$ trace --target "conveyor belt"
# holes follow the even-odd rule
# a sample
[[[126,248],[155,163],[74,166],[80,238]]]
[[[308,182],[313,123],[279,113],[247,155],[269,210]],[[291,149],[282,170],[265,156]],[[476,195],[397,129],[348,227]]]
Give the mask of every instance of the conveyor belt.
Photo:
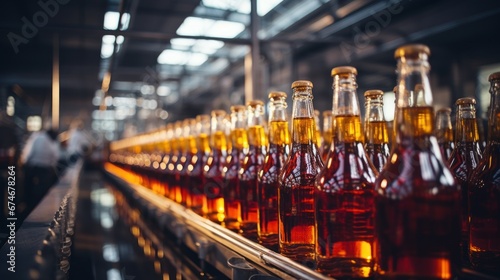
[[[156,223],[163,230],[172,232],[177,238],[178,243],[199,254],[199,257],[225,275],[234,278],[236,273],[228,264],[228,260],[241,257],[256,269],[255,273],[273,276],[283,279],[329,279],[327,277],[272,251],[214,223],[200,216],[188,209],[164,197],[159,196],[143,186],[125,181],[119,177],[126,176],[122,169],[108,163],[106,167],[106,172],[115,183],[122,188],[123,192],[136,201],[144,216],[152,223]]]
[[[137,208],[131,207],[120,191],[112,184],[104,182],[101,172],[86,172],[81,176],[75,230],[71,260],[70,279],[124,279],[224,279],[221,274],[206,274],[193,262],[174,244],[168,239],[160,239],[159,234],[149,229],[139,217]]]

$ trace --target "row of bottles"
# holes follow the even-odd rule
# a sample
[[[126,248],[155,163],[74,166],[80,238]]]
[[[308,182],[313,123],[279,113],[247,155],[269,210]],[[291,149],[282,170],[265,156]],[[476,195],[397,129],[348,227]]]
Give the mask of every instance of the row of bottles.
[[[383,91],[377,90],[365,91],[365,115],[363,123],[357,96],[356,69],[348,66],[332,68],[333,98],[332,110],[323,113],[323,131],[319,126],[319,113],[313,109],[313,83],[302,80],[292,83],[293,102],[290,134],[287,112],[286,93],[273,91],[269,95],[269,121],[265,122],[264,103],[258,100],[248,102],[246,106],[232,105],[230,115],[221,110],[213,110],[211,116],[201,115],[147,134],[147,143],[140,142],[144,135],[115,142],[110,161],[143,176],[143,183],[161,195],[171,198],[210,220],[327,275],[338,278],[364,278],[373,276],[448,279],[455,276],[459,267],[471,264],[474,268],[498,273],[500,258],[500,171],[498,162],[500,131],[500,73],[490,75],[492,97],[486,149],[481,152],[474,98],[457,99],[455,136],[451,127],[450,110],[441,110],[434,114],[431,91],[428,78],[430,50],[424,45],[411,45],[396,49],[398,75],[393,130],[389,129],[383,113]]]

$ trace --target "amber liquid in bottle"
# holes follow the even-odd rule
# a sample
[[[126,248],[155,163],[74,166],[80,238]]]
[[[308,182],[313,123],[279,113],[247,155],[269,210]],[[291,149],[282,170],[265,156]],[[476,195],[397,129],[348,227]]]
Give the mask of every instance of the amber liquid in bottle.
[[[259,173],[258,181],[259,203],[259,222],[258,227],[259,243],[266,247],[275,251],[279,251],[278,240],[278,199],[279,177],[280,172],[290,152],[290,135],[287,121],[270,121],[270,139],[269,150],[266,155],[262,169]]]
[[[317,268],[319,272],[338,278],[348,277],[361,278],[372,276],[373,263],[372,248],[374,233],[374,184],[376,176],[376,171],[367,158],[362,141],[363,137],[359,115],[338,115],[334,117],[337,129],[337,135],[331,148],[325,167],[318,177],[316,193],[316,213],[317,233],[316,248]]]
[[[442,160],[437,144],[432,136],[433,126],[433,107],[409,107],[401,109],[405,126],[400,128],[399,139],[388,163],[378,177],[376,186],[376,211],[378,262],[383,276],[405,278],[409,277],[443,279],[448,279],[452,277],[452,269],[456,264],[459,253],[458,247],[460,236],[460,223],[459,219],[460,207],[460,194],[451,174]]]
[[[500,72],[490,74],[489,80],[491,83],[490,91],[491,95],[490,112],[488,124],[488,141],[481,161],[472,175],[469,187],[469,200],[470,242],[469,246],[470,254],[470,260],[474,268],[493,274],[500,277]]]
[[[330,110],[328,111],[324,111],[323,114],[323,141],[321,151],[321,155],[323,162],[326,162],[332,141],[333,137],[333,128],[332,115],[332,111]]]
[[[241,212],[241,234],[246,237],[252,240],[257,241],[258,207],[258,180],[257,182],[258,173],[262,167],[266,151],[265,145],[266,141],[265,131],[263,125],[256,125],[248,128],[249,150],[243,160],[240,170],[240,190]]]
[[[454,139],[453,130],[451,124],[450,116],[451,110],[450,108],[445,108],[438,111],[436,117],[436,130],[435,134],[438,141],[439,147],[446,161],[449,159],[454,148]]]
[[[191,209],[196,213],[201,216],[205,216],[207,212],[206,205],[207,205],[205,192],[204,188],[205,184],[205,178],[203,174],[204,168],[206,164],[210,151],[209,142],[209,136],[205,133],[200,133],[197,137],[198,145],[198,149],[197,154],[192,157],[191,162],[191,170],[188,175],[189,177],[189,185],[191,200]]]
[[[376,170],[380,172],[386,163],[389,156],[390,151],[389,146],[389,137],[387,125],[387,122],[383,121],[371,121],[366,124],[366,133],[367,137],[365,147],[368,157],[373,164]]]
[[[192,159],[197,153],[197,145],[195,136],[191,135],[186,138],[186,151],[183,162],[181,171],[180,172],[180,183],[181,195],[182,201],[181,199],[181,204],[187,206],[185,207],[191,208],[192,206],[191,192],[189,184],[190,177],[189,175],[192,164]]]
[[[227,164],[224,175],[225,179],[224,197],[225,211],[224,226],[229,229],[236,232],[240,232],[241,214],[240,185],[240,181],[238,177],[239,172],[244,156],[244,149],[247,145],[247,136],[244,128],[236,128],[231,131],[231,137],[234,143],[232,148],[231,153],[228,157]]]
[[[322,162],[318,161],[318,149],[314,143],[313,138],[315,134],[315,122],[312,114],[310,118],[301,118],[294,117],[292,122],[293,130],[292,128],[293,141],[290,156],[283,168],[280,178],[280,186],[278,191],[279,207],[279,237],[280,253],[289,258],[310,267],[314,266],[315,223],[314,212],[314,191],[316,178],[323,166]]]
[[[462,259],[463,264],[467,265],[469,263],[468,259],[469,255],[469,226],[468,215],[469,211],[468,202],[468,188],[472,173],[479,163],[481,156],[478,130],[474,105],[476,100],[463,98],[457,101],[458,106],[456,123],[455,148],[450,156],[449,163],[450,168],[457,182],[461,189],[461,227],[462,233],[461,237]]]
[[[222,223],[224,220],[224,203],[223,190],[224,186],[223,169],[225,165],[227,153],[226,150],[226,137],[223,131],[218,130],[212,133],[212,138],[213,146],[204,168],[204,173],[205,179],[204,190],[206,197],[206,208],[207,210],[206,217],[210,220],[217,223]]]

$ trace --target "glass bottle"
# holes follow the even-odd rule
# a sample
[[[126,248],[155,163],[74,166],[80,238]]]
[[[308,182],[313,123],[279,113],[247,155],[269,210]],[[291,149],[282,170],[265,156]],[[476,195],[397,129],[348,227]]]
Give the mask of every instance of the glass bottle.
[[[183,157],[181,161],[180,179],[181,199],[181,204],[187,206],[185,207],[191,208],[192,201],[191,200],[189,184],[189,179],[190,165],[192,161],[193,156],[197,155],[197,145],[195,135],[196,124],[196,120],[192,118],[188,118],[183,122],[184,126],[183,130],[184,138],[184,150]]]
[[[257,192],[258,186],[258,180],[257,182],[258,173],[262,167],[266,153],[266,145],[267,141],[265,120],[264,107],[264,103],[260,100],[252,100],[247,103],[247,111],[248,121],[247,126],[249,147],[248,151],[245,155],[239,171],[240,187],[241,215],[242,222],[240,228],[241,234],[249,239],[257,241],[258,207],[258,196]]]
[[[321,151],[321,155],[323,162],[326,162],[327,157],[329,152],[333,137],[333,125],[332,112],[331,110],[327,110],[322,113],[323,115],[323,132],[322,137],[323,139]]]
[[[428,47],[423,45],[408,45],[396,49],[395,57],[398,61],[398,86],[395,117],[396,142],[388,161],[377,178],[375,187],[376,217],[376,227],[375,256],[377,264],[376,272],[385,277],[414,278],[429,278],[448,279],[454,277],[454,269],[459,260],[460,218],[460,191],[443,157],[434,134],[434,114],[432,104],[432,97],[428,76],[429,67],[428,58],[430,52]]]
[[[315,127],[312,90],[313,84],[309,81],[300,80],[292,83],[293,95],[292,122],[292,144],[290,156],[283,167],[280,177],[280,186],[278,190],[279,212],[279,240],[280,254],[310,267],[314,266],[314,246],[315,242],[314,217],[314,189],[315,181],[323,166],[315,140]]]
[[[159,181],[161,182],[163,189],[163,193],[165,197],[169,197],[169,178],[168,165],[170,160],[173,156],[174,150],[174,125],[170,122],[166,127],[166,138],[164,142],[164,155],[161,163],[160,164],[160,177]]]
[[[362,128],[359,105],[356,92],[357,85],[356,80],[357,71],[354,67],[345,66],[332,69],[331,74],[333,78],[333,105],[332,109],[334,126],[333,139],[325,166],[316,180],[315,200],[316,238],[316,258],[318,271],[332,277],[364,278],[372,275],[373,262],[372,249],[374,236],[374,187],[377,171],[371,163],[363,146],[363,140],[364,136]]]
[[[286,110],[287,106],[286,99],[287,96],[285,92],[276,91],[269,94],[269,147],[261,170],[258,175],[258,200],[259,208],[258,239],[259,243],[268,248],[278,252],[279,248],[278,243],[278,199],[279,175],[285,162],[289,155],[291,138],[290,135],[288,119]]]
[[[450,156],[449,163],[450,169],[454,175],[455,179],[461,188],[461,226],[462,234],[461,238],[462,256],[463,261],[467,262],[468,258],[469,234],[468,211],[468,185],[473,171],[477,166],[481,157],[479,141],[479,136],[476,117],[476,111],[475,106],[476,102],[474,98],[461,98],[456,101],[457,111],[456,118],[455,141],[455,147]]]
[[[181,203],[182,199],[180,184],[180,170],[182,169],[183,157],[185,150],[185,138],[183,133],[184,121],[178,121],[174,123],[175,131],[175,136],[173,148],[174,148],[174,153],[171,161],[168,166],[168,169],[170,176],[169,186],[170,190],[170,198],[178,203]]]
[[[227,154],[227,141],[225,133],[225,122],[226,112],[222,110],[213,110],[211,113],[211,151],[204,168],[204,173],[205,181],[204,190],[206,197],[206,208],[207,210],[206,217],[210,220],[216,223],[222,223],[224,220],[224,200],[223,196],[224,180],[222,175],[226,160]]]
[[[200,216],[205,216],[207,212],[206,205],[207,205],[204,187],[205,185],[205,178],[203,174],[204,168],[211,150],[209,138],[210,132],[210,115],[198,115],[196,118],[196,126],[195,130],[197,146],[197,151],[196,155],[192,157],[188,175],[189,175],[189,187],[191,199],[191,209]]]
[[[315,131],[315,136],[314,141],[320,152],[321,154],[321,149],[323,146],[322,134],[320,124],[320,114],[319,110],[314,110]]]
[[[445,160],[448,160],[454,148],[454,134],[451,121],[451,108],[442,108],[437,110],[436,117],[436,129],[435,133],[440,149],[444,156]]]
[[[224,169],[224,177],[225,181],[224,196],[225,213],[224,226],[232,231],[239,232],[240,228],[241,218],[240,184],[238,176],[241,165],[246,152],[248,151],[248,143],[246,127],[247,125],[247,118],[246,107],[242,105],[235,105],[230,108],[231,112],[231,124],[232,128],[230,134],[230,140],[232,143],[232,147],[231,152],[228,156],[226,166]]]
[[[487,145],[482,158],[472,175],[469,187],[469,203],[470,241],[469,249],[470,251],[470,260],[474,268],[495,273],[495,275],[500,275],[500,168],[500,71],[489,75],[491,97],[488,124],[488,138]]]
[[[380,172],[387,161],[390,152],[389,143],[389,135],[388,126],[384,116],[383,105],[383,92],[380,90],[369,90],[364,93],[365,101],[365,147],[368,157],[373,164],[376,170]]]

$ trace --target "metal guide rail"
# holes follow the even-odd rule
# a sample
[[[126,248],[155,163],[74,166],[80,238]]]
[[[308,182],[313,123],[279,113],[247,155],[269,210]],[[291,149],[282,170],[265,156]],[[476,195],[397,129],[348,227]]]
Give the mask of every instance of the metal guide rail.
[[[238,275],[248,275],[257,274],[268,275],[283,279],[332,279],[306,267],[218,225],[198,215],[189,209],[167,198],[158,195],[141,185],[125,181],[122,177],[124,170],[111,164],[105,164],[105,173],[125,192],[129,193],[141,208],[142,214],[152,218],[150,222],[156,222],[159,228],[167,230],[174,234],[177,238],[178,243],[184,245],[191,250],[198,253],[200,260],[210,264],[229,278],[249,279]]]

